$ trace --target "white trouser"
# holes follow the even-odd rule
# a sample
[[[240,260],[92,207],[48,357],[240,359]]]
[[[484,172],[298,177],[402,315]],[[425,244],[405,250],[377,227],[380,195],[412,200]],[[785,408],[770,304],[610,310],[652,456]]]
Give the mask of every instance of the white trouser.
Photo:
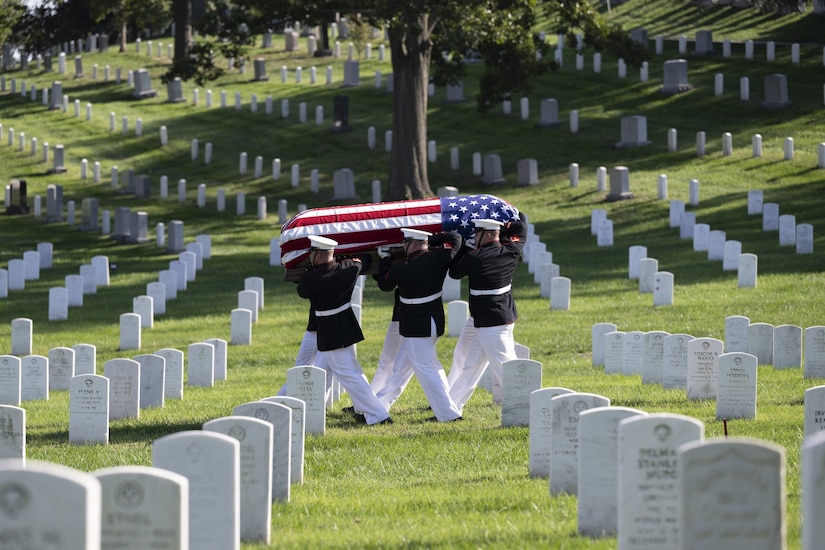
[[[387,408],[377,398],[375,394],[370,388],[368,381],[355,355],[353,345],[328,351],[318,351],[318,362],[323,364],[328,371],[332,373],[351,397],[354,408],[365,416],[367,424],[372,424],[385,420],[388,416]]]
[[[453,352],[452,364],[447,378],[449,387],[452,387],[455,382],[458,378],[464,367],[467,356],[473,346],[477,346],[477,335],[473,317],[468,317],[461,331]],[[487,364],[485,358],[485,370]]]
[[[399,331],[399,321],[391,321],[387,329],[383,346],[375,373],[370,386],[377,395],[382,390],[393,372],[396,357],[401,344],[401,337]]]
[[[415,373],[433,412],[439,421],[451,421],[462,415],[448,393],[449,389],[443,368],[438,359],[436,349],[437,336],[434,321],[431,321],[431,337],[401,337],[401,344],[397,355],[393,372],[378,397],[388,408],[393,404],[409,381],[413,372]]]
[[[513,324],[491,327],[475,327],[476,335],[475,345],[469,347],[463,365],[457,373],[450,388],[450,396],[461,411],[471,396],[483,375],[488,361],[492,372],[492,378],[493,388],[502,384],[502,363],[509,360],[516,359],[513,336]]]

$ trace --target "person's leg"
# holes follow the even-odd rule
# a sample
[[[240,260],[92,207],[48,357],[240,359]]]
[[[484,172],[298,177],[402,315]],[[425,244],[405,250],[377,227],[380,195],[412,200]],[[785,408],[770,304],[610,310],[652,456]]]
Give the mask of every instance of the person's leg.
[[[474,325],[473,318],[469,317],[464,325],[454,348],[451,367],[447,376],[448,384],[451,388],[457,378],[459,378],[460,373],[463,368],[466,357],[472,347],[476,342],[476,333]]]
[[[340,381],[343,387],[351,397],[355,409],[363,414],[368,425],[383,421],[389,417],[387,410],[372,391],[355,356],[353,348],[350,346],[346,348],[339,349],[324,353],[324,358],[329,368]]]
[[[432,336],[423,338],[409,338],[410,346],[411,363],[437,421],[451,421],[460,417],[461,413],[449,395],[446,376],[437,355],[436,348],[437,338],[434,321],[432,327]]]
[[[401,337],[399,331],[399,325],[398,321],[391,321],[388,326],[385,336],[384,342],[376,370],[370,385],[374,392],[377,394],[382,390],[393,372],[396,357],[401,344]]]
[[[513,323],[494,327],[481,327],[477,329],[479,341],[489,361],[492,375],[493,402],[500,404],[502,400],[502,365],[505,361],[517,359],[515,351],[513,336]]]
[[[475,345],[471,346],[466,356],[463,364],[449,389],[449,394],[460,412],[464,407],[469,400],[483,375],[487,364],[487,358],[484,352],[484,349],[477,340]]]
[[[377,397],[388,410],[401,395],[414,374],[413,366],[411,362],[410,347],[409,339],[404,337],[400,337],[401,342],[394,363],[392,372],[384,384],[380,391],[376,392]]]

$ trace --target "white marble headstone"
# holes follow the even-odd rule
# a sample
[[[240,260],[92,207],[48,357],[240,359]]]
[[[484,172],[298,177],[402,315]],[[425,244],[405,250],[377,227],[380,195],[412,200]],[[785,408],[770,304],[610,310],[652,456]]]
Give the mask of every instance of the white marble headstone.
[[[183,399],[183,382],[184,378],[183,374],[184,358],[184,353],[180,350],[169,348],[165,348],[155,352],[155,355],[161,356],[165,359],[164,390],[164,397],[172,399]]]
[[[230,342],[235,345],[250,345],[252,340],[252,311],[247,309],[239,308],[231,310],[230,317]]]
[[[48,353],[49,363],[49,387],[50,391],[61,390],[69,390],[69,380],[75,375],[75,353],[72,348],[58,347],[50,349]]]
[[[690,335],[679,333],[665,337],[663,346],[663,379],[662,384],[664,388],[687,389],[688,350],[688,342],[694,338]]]
[[[646,412],[632,408],[608,406],[582,411],[579,415],[577,518],[579,534],[594,537],[612,536],[616,534],[618,521],[618,425],[621,420],[641,415],[647,416]]]
[[[25,466],[17,459],[0,462],[0,485],[3,489],[4,505],[0,511],[3,539],[14,543],[9,548],[96,550],[101,548],[101,485],[92,475],[58,464],[36,461],[28,461]]]
[[[140,408],[162,408],[164,405],[165,389],[165,365],[166,361],[164,357],[156,354],[141,354],[132,358],[140,364]]]
[[[223,380],[227,380],[227,351],[228,345],[227,341],[219,338],[212,338],[205,340],[205,342],[214,346],[214,377],[215,381]]]
[[[97,470],[91,473],[100,481],[102,514],[104,518],[101,535],[101,548],[117,548],[125,550],[136,550],[150,548],[174,550],[185,550],[189,548],[189,480],[176,473],[163,469],[144,466],[119,466]]]
[[[141,315],[134,313],[125,313],[120,315],[120,351],[137,350],[141,349]]]
[[[719,355],[718,365],[719,369],[718,390],[716,400],[716,413],[717,419],[749,418],[756,418],[757,402],[757,361],[755,357],[749,354],[741,352],[732,352]]]
[[[747,439],[730,438],[687,443],[678,450],[677,459],[679,463],[680,521],[682,548],[686,550],[702,550],[711,548],[744,549],[786,548],[786,478],[784,449],[770,442]]]
[[[641,375],[643,371],[644,341],[644,333],[640,331],[629,331],[624,334],[622,340],[623,345],[622,358],[622,373],[626,375]]]
[[[49,397],[49,362],[47,357],[36,355],[27,355],[21,359],[21,401],[34,400],[47,400]]]
[[[639,261],[642,259],[647,257],[647,246],[636,245],[629,247],[628,256],[628,279],[639,279]]]
[[[22,371],[21,359],[15,356],[9,355],[0,355],[0,405],[11,405],[19,408],[21,402]]]
[[[552,430],[552,411],[551,400],[558,395],[574,393],[574,391],[566,388],[550,387],[533,391],[530,395],[529,453],[529,477],[550,477],[550,457]]]
[[[109,378],[93,374],[84,374],[72,377],[69,392],[69,442],[75,444],[109,444]]]
[[[757,357],[759,364],[773,365],[773,339],[774,325],[767,323],[753,323],[749,326],[748,335],[748,348],[747,352]]]
[[[71,346],[75,353],[75,375],[90,374],[96,374],[96,346],[91,344],[86,344],[82,343]]]
[[[203,431],[182,431],[154,440],[152,447],[152,465],[185,476],[189,482],[189,548],[204,550],[240,550],[240,445],[237,439],[219,433]]]
[[[267,422],[273,427],[273,453],[270,465],[271,471],[271,501],[289,502],[290,496],[292,455],[291,451],[292,433],[291,429],[292,411],[290,407],[277,403],[265,401],[256,401],[235,406],[231,413],[236,416],[246,416],[256,418]]]
[[[550,495],[561,493],[577,494],[578,477],[578,461],[577,450],[579,445],[578,434],[579,414],[584,411],[600,407],[606,407],[610,405],[609,398],[599,395],[588,393],[573,393],[556,396],[551,401],[552,414],[551,425],[550,472]]]
[[[614,331],[604,334],[604,372],[607,374],[621,374],[623,371],[624,331]]]
[[[652,331],[644,333],[644,347],[642,363],[642,384],[662,384],[663,378],[664,354],[664,339],[671,334],[663,331]]]
[[[305,402],[297,398],[285,396],[272,396],[261,400],[277,403],[289,407],[292,413],[291,436],[291,452],[292,462],[290,470],[291,483],[303,484],[304,461],[306,406]]]
[[[821,385],[806,389],[804,395],[804,437],[806,438],[821,431],[825,431],[825,385]]]
[[[805,351],[804,358],[804,378],[825,378],[825,326],[819,326],[806,327],[804,338],[804,347]]]
[[[703,439],[704,427],[700,421],[686,416],[664,413],[658,413],[645,416],[636,416],[620,421],[618,429],[618,502],[618,549],[623,550],[660,550],[664,548],[680,548],[679,517],[679,466],[676,458],[677,450],[682,444]]]
[[[688,341],[687,346],[688,355],[687,366],[687,399],[714,399],[717,393],[718,385],[718,358],[723,352],[724,342],[714,338],[700,337]]]
[[[779,325],[774,328],[773,335],[773,365],[775,369],[780,369],[799,368],[802,363],[802,328],[795,325]]]
[[[748,352],[748,335],[750,323],[750,319],[744,316],[732,315],[725,318],[725,352]]]
[[[501,427],[514,426],[528,426],[530,421],[530,396],[532,392],[541,388],[542,374],[542,366],[540,362],[528,359],[515,359],[502,363],[502,404]]]
[[[187,357],[188,361],[187,366],[187,384],[194,387],[213,387],[215,379],[214,351],[215,347],[211,344],[205,343],[195,343],[189,345]]]
[[[287,369],[287,395],[303,400],[306,404],[306,434],[324,435],[325,431],[326,409],[325,405],[326,397],[326,371],[322,368],[311,366],[300,366]]]
[[[604,366],[605,336],[607,333],[616,331],[617,327],[616,324],[603,322],[592,325],[591,330],[592,362],[592,366]]]
[[[272,489],[273,425],[266,420],[247,416],[231,416],[214,419],[203,424],[203,431],[223,434],[238,440],[240,452],[240,536],[242,541],[269,544],[271,539]]]
[[[825,434],[818,433],[804,439],[802,446],[801,458],[802,514],[802,550],[818,550],[825,537],[825,522],[819,521],[825,511],[825,473],[822,468],[825,463]]]
[[[0,460],[5,459],[13,459],[21,464],[25,464],[26,458],[26,410],[18,406],[10,405],[0,405]]]
[[[31,355],[32,351],[32,344],[33,322],[30,318],[16,318],[11,321],[11,355],[22,356],[27,355]]]
[[[133,297],[133,313],[139,315],[141,328],[152,328],[154,324],[154,310],[152,297],[147,295]]]
[[[109,379],[109,419],[114,420],[124,418],[138,418],[140,409],[140,363],[131,359],[119,358],[110,360],[104,363],[104,376]]]

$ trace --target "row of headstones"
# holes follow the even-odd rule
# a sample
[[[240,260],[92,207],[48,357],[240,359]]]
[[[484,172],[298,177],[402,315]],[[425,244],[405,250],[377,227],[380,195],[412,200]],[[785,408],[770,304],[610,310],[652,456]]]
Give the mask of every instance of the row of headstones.
[[[163,407],[166,399],[182,399],[184,384],[184,354],[180,350],[168,348],[149,354],[138,355],[131,359],[123,358],[107,361],[103,367],[103,373],[111,385],[111,393],[105,400],[109,408],[107,419],[139,418],[140,409]],[[96,346],[89,344],[77,344],[69,348],[59,347],[50,349],[47,356],[32,355],[30,350],[21,349],[20,338],[16,338],[12,351],[29,351],[20,355],[0,355],[0,403],[19,406],[26,401],[49,399],[50,391],[69,390],[75,376],[96,375]],[[213,387],[215,381],[225,380],[227,376],[227,344],[225,340],[213,338],[201,343],[190,344],[188,348],[187,383],[190,387]],[[12,331],[31,330],[31,320],[21,318],[12,321]],[[98,432],[102,443],[108,443],[108,428]],[[84,441],[69,434],[71,442]]]
[[[664,454],[660,447],[666,444],[681,444],[685,441],[668,441],[672,432],[679,432],[667,423],[683,420],[701,428],[701,423],[693,419],[665,414],[656,415],[655,422],[647,425],[644,430],[658,439],[658,449],[646,458],[652,459],[643,466],[635,459],[652,452],[650,438],[626,448],[630,460],[618,460],[621,431],[616,429],[618,422],[633,416],[648,416],[645,412],[621,407],[610,407],[610,400],[603,396],[576,392],[565,388],[541,388],[541,365],[531,361],[510,361],[503,365],[505,403],[516,394],[519,408],[509,410],[510,414],[528,415],[530,431],[530,475],[536,477],[550,477],[550,494],[569,493],[578,494],[579,532],[592,536],[611,535],[619,531],[619,536],[636,541],[645,529],[639,526],[639,518],[658,511],[656,525],[665,523],[664,517],[673,512],[665,506],[633,507],[626,522],[620,522],[622,507],[636,497],[642,504],[649,493],[662,491],[652,481],[668,481],[671,492],[677,479],[673,458],[675,448]],[[669,471],[667,477],[648,477],[651,467]],[[743,369],[738,364],[731,372],[731,377],[738,380]],[[617,493],[619,483],[624,483],[625,494],[620,500]],[[727,524],[723,528],[729,532],[737,529],[737,525]],[[661,545],[664,541],[658,535],[655,539]],[[669,500],[676,498],[678,493],[674,493]],[[502,426],[506,422],[503,411]],[[755,403],[755,379],[753,391]]]
[[[535,426],[531,425],[531,476],[550,475],[551,494],[570,493],[578,495],[578,524],[580,533],[598,537],[618,533],[620,548],[661,548],[663,544],[674,545],[680,537],[700,538],[703,544],[720,544],[721,537],[758,531],[760,540],[784,541],[784,450],[759,441],[725,440],[703,442],[703,424],[692,418],[664,413],[649,415],[643,411],[611,406],[604,396],[577,393],[561,388],[547,388],[530,395],[552,395],[549,406],[535,407],[541,416]],[[148,502],[152,508],[140,509],[148,519],[151,535],[130,526],[129,535],[140,540],[166,533],[175,539],[186,538],[179,527],[189,518],[190,536],[209,534],[209,539],[197,539],[197,548],[212,548],[217,536],[222,548],[236,548],[243,514],[239,509],[241,475],[239,438],[251,445],[254,422],[231,417],[215,430],[230,437],[215,436],[205,432],[190,431],[167,436],[153,443],[153,466],[172,470],[190,480],[190,494],[198,494],[198,500],[189,502],[188,515],[180,507],[185,490],[169,491],[180,496],[167,500],[156,490],[164,481],[136,476],[154,473],[150,468],[116,472],[133,476],[116,480],[121,492],[106,500],[132,509]],[[86,548],[85,539],[99,537],[99,520],[103,512],[96,508],[97,485],[83,474],[63,467],[30,463],[26,469],[20,460],[3,464],[4,484],[12,483],[17,495],[43,500],[30,509],[42,510],[55,499],[52,490],[71,491],[72,500],[87,505],[55,508],[55,513],[40,515],[16,508],[9,530],[36,534],[35,539],[57,531],[71,547]],[[802,515],[813,518],[822,504],[821,489],[822,439],[817,436],[806,441],[803,450],[803,475],[807,489]],[[256,446],[258,461],[247,455],[247,467],[257,467],[246,475],[257,482],[248,485],[268,488],[267,473],[272,471],[263,449],[272,449],[271,444]],[[738,502],[748,502],[747,510],[729,510],[720,492],[736,493]],[[550,432],[550,448],[533,448],[532,432]],[[678,510],[719,509],[719,513],[703,516],[698,526],[693,513],[678,514]],[[255,410],[246,416],[259,417],[260,402],[248,404]],[[272,502],[259,497],[260,508],[270,508]],[[147,495],[151,497],[135,502],[135,495]],[[207,450],[210,461],[199,460]],[[538,471],[547,462],[547,474]],[[158,518],[148,512],[162,510]],[[71,522],[65,516],[77,513]],[[220,523],[220,535],[213,527]]]
[[[572,494],[577,496],[577,525],[579,534],[597,537],[617,535],[619,549],[654,549],[679,547],[680,540],[688,540],[702,548],[723,547],[733,539],[747,539],[750,545],[768,548],[784,547],[786,534],[784,449],[769,442],[750,439],[720,439],[705,441],[703,422],[686,416],[666,413],[649,414],[638,409],[610,406],[610,400],[603,396],[577,392],[564,388],[545,388],[531,393],[530,474],[535,477],[549,477],[550,494]],[[803,507],[803,516],[819,513],[818,504]],[[822,493],[822,484],[817,482],[810,492]],[[816,449],[821,453],[825,448],[824,436]],[[822,469],[806,454],[811,466]],[[731,505],[729,498],[735,498],[736,505]]]
[[[651,144],[647,136],[647,117],[636,115],[621,118],[621,141],[616,144],[616,148],[627,147],[645,146]],[[733,155],[733,135],[729,132],[724,132],[722,136],[722,156],[729,156]],[[788,161],[793,160],[795,150],[793,137],[788,137],[784,139],[782,148],[784,160]],[[669,152],[678,152],[678,129],[670,128],[667,134],[667,148]],[[754,134],[751,141],[753,158],[761,158],[763,154],[762,134]],[[706,134],[703,130],[696,133],[696,153],[698,157],[706,156]],[[817,146],[818,168],[825,168],[825,143],[821,143]],[[571,187],[575,187],[577,183],[574,179],[571,171]]]
[[[774,326],[766,323],[749,323],[749,319],[733,315],[726,320],[726,344],[714,338],[696,338],[687,334],[672,334],[662,331],[618,331],[612,323],[599,323],[592,327],[593,364],[603,364],[606,374],[641,375],[643,384],[660,384],[666,388],[686,389],[687,399],[716,399],[717,418],[754,418],[756,414],[757,364],[773,364],[775,369],[799,368],[802,361],[802,328],[791,325]],[[806,328],[804,374],[805,378],[825,376],[825,328],[820,326]],[[743,345],[736,331],[749,335],[744,338],[747,343]]]
[[[660,331],[644,333],[637,331],[621,332],[614,323],[599,323],[594,325],[591,332],[592,362],[593,366],[602,366],[611,373],[641,374],[643,383],[659,383],[668,388],[686,388],[685,375],[687,371],[687,344],[693,337],[685,334],[673,335]],[[762,322],[752,323],[748,317],[733,315],[725,319],[725,339],[721,347],[727,353],[747,353],[757,358],[758,364],[773,365],[775,369],[783,369],[804,367],[804,378],[825,377],[825,327],[814,326],[804,329],[804,364],[802,350],[803,330],[797,325],[774,325]],[[668,343],[675,348],[667,353],[663,352],[664,339],[670,336],[678,336]],[[612,332],[611,353],[608,364],[606,336]],[[618,340],[625,341],[631,349],[625,357],[624,348],[618,348]],[[667,370],[670,376],[664,376],[664,360],[672,361]]]
[[[271,533],[271,509],[274,502],[289,502],[291,483],[303,483],[304,402],[290,397],[272,397],[234,407],[231,415],[206,422],[202,431],[184,431],[160,438],[153,443],[153,468],[125,466],[84,474],[59,465],[25,462],[25,430],[12,431],[3,440],[6,444],[11,440],[23,448],[18,458],[4,461],[0,476],[10,472],[13,476],[15,495],[44,500],[28,508],[39,512],[9,514],[15,520],[6,525],[7,533],[25,533],[32,541],[58,534],[61,544],[72,548],[92,548],[122,546],[219,549],[240,548],[241,541],[270,543]],[[105,415],[102,395],[108,392],[109,379],[94,375],[82,375],[72,379],[70,425],[96,421]],[[2,426],[25,426],[25,411],[16,407],[0,406],[0,417],[7,421]],[[47,513],[48,503],[62,501],[53,491],[84,505],[68,507],[61,505],[52,513]]]
[[[53,247],[51,242],[38,243],[37,250],[25,251],[22,259],[11,259],[7,265],[8,269],[0,269],[0,298],[7,298],[9,290],[25,290],[26,280],[36,281],[40,279],[40,269],[49,269],[52,265]],[[98,286],[109,286],[109,271],[108,256],[94,256],[90,263],[81,265],[78,275],[68,275],[65,279],[66,288],[69,289],[69,305],[76,306],[82,306],[84,294],[95,294]]]

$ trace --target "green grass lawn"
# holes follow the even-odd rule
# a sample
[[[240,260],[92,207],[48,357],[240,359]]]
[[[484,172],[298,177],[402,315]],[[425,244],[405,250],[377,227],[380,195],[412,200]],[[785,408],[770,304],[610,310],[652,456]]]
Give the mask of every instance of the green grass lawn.
[[[642,384],[639,376],[606,375],[590,361],[592,324],[612,321],[622,330],[657,330],[723,339],[725,317],[737,314],[774,325],[823,326],[825,229],[821,212],[825,172],[817,167],[817,146],[824,141],[822,18],[809,15],[780,18],[726,8],[696,10],[685,3],[630,1],[613,9],[612,20],[637,27],[668,37],[665,54],[650,61],[650,81],[641,82],[636,69],[617,79],[617,60],[605,55],[602,74],[593,74],[591,52],[581,73],[575,70],[575,52],[565,49],[563,69],[538,79],[529,94],[531,119],[521,121],[515,96],[514,114],[478,113],[473,100],[481,71],[471,66],[463,87],[467,102],[447,105],[443,88],[429,102],[429,137],[437,143],[438,159],[429,166],[431,186],[454,185],[464,194],[493,193],[524,210],[572,286],[570,311],[551,311],[523,264],[513,284],[520,316],[514,335],[543,366],[543,384],[605,395],[615,405],[687,415],[705,422],[706,438],[724,434],[712,401],[688,401],[683,391]],[[29,459],[53,461],[89,471],[109,466],[151,463],[152,440],[230,413],[235,405],[275,394],[293,361],[305,326],[307,305],[269,262],[269,240],[279,236],[276,202],[287,199],[288,211],[330,204],[333,171],[346,167],[355,171],[357,195],[369,202],[373,179],[386,183],[389,159],[381,139],[391,124],[391,96],[373,86],[375,71],[391,73],[389,61],[361,60],[361,87],[340,88],[343,60],[307,58],[305,51],[285,53],[278,35],[273,49],[252,52],[266,59],[270,82],[254,82],[251,65],[211,84],[213,107],[205,108],[206,89],[199,90],[199,105],[192,105],[194,84],[184,84],[185,103],[169,104],[158,78],[167,61],[133,51],[83,54],[85,78],[75,79],[72,59],[61,83],[71,102],[66,114],[9,93],[11,77],[42,89],[61,76],[32,69],[4,74],[8,93],[0,95],[0,174],[28,180],[30,197],[43,196],[49,183],[64,185],[64,201],[81,199],[96,196],[103,210],[126,206],[149,213],[150,225],[183,219],[187,243],[203,232],[212,236],[212,256],[196,279],[142,335],[142,353],[228,336],[230,315],[247,276],[266,278],[266,305],[253,329],[253,345],[229,347],[229,378],[212,389],[186,387],[183,401],[167,400],[166,408],[141,411],[140,419],[112,422],[110,446],[68,445],[68,394],[54,391],[48,401],[26,402]],[[615,548],[616,538],[594,539],[576,536],[576,496],[550,496],[547,480],[528,478],[528,428],[500,428],[500,412],[486,391],[478,390],[465,409],[465,422],[442,425],[427,424],[424,394],[414,381],[392,409],[394,425],[364,428],[340,411],[348,398],[328,414],[326,435],[306,441],[305,484],[292,488],[292,502],[273,507],[273,539],[279,547],[386,547]],[[11,320],[24,315],[34,320],[34,353],[83,342],[97,345],[98,373],[106,360],[138,354],[119,351],[118,317],[174,257],[152,243],[128,245],[60,223],[47,225],[31,216],[0,216],[0,266],[47,240],[55,245],[54,267],[0,301],[0,353],[8,353]],[[823,380],[803,380],[801,369],[779,371],[760,365],[757,419],[728,421],[729,434],[770,440],[787,450],[788,548],[800,548],[800,447],[803,435],[803,392]],[[669,199],[687,200],[690,179],[701,182],[696,221],[724,231],[760,260],[757,288],[738,289],[736,275],[699,253],[668,224],[668,200],[657,200],[657,178],[667,174]],[[100,253],[116,265],[110,285],[85,298],[84,308],[70,308],[68,322],[47,321],[48,291]],[[735,41],[732,58],[687,56],[692,91],[672,96],[660,94],[664,61],[679,57],[673,38],[702,29]],[[776,232],[762,232],[761,216],[747,216],[747,190],[758,189],[785,214],[814,225],[814,255],[797,255],[792,247],[780,247]],[[662,270],[674,273],[674,305],[657,308],[627,275],[628,247],[643,244]],[[357,353],[369,378],[374,371],[391,310],[391,297],[369,281],[364,293],[363,327],[366,337]],[[104,67],[148,68],[161,97],[135,102],[127,85],[102,78]],[[609,204],[596,188],[596,169],[628,166],[634,199]],[[112,190],[109,176],[114,165],[122,176],[128,170],[151,177],[153,197],[144,201]],[[500,154],[507,184],[484,187],[470,169],[475,152]],[[786,73],[792,106],[779,110],[761,110],[764,75]],[[646,115],[650,147],[616,149],[622,116]],[[790,64],[790,46],[777,46],[777,61],[767,64],[761,44],[754,60],[743,59],[745,39],[803,43],[799,65]],[[51,164],[28,154],[30,137],[66,148],[68,172],[50,175]],[[614,247],[598,247],[590,231],[590,212],[603,207],[614,222]],[[349,95],[351,133],[331,133],[333,97]],[[515,186],[518,160],[537,159],[540,183],[530,187]],[[541,99],[557,98],[561,125],[549,128],[537,127]],[[438,344],[440,361],[448,368],[456,338],[443,337]],[[25,152],[8,143],[8,128],[27,134]],[[254,216],[257,197],[266,196],[271,214],[263,221]],[[707,155],[697,158],[694,139],[700,130],[707,134]],[[763,158],[751,158],[751,137],[758,132],[763,138]],[[235,216],[235,193],[246,192],[247,216]],[[580,165],[580,186],[570,188],[567,171],[573,162]],[[751,101],[739,101],[739,78],[750,78]],[[207,184],[207,207],[195,205],[197,184]],[[722,133],[733,134],[733,155],[722,156]],[[715,74],[725,75],[725,95],[713,96]],[[667,151],[667,131],[678,130],[678,152]],[[301,184],[293,189],[289,176],[291,165],[300,164]],[[158,198],[160,176],[169,178],[170,199]],[[794,138],[794,160],[783,160],[783,141]],[[177,180],[187,179],[187,201],[177,202]],[[218,188],[226,191],[227,212],[215,210]],[[450,170],[450,148],[459,147],[460,170]],[[283,176],[273,181],[270,170],[273,158],[281,160]],[[578,111],[580,132],[568,132],[570,111]],[[264,176],[252,177],[254,157],[263,156]],[[319,170],[320,192],[310,192],[310,170]],[[240,153],[249,155],[249,173],[238,175]],[[377,148],[367,149],[367,128],[376,128]],[[190,160],[191,139],[200,140],[200,159]],[[206,142],[213,143],[213,164],[202,162]],[[160,126],[168,127],[170,145],[160,147]],[[299,103],[307,105],[308,123],[298,122]],[[93,163],[100,162],[102,182],[91,180]],[[325,109],[324,125],[314,124],[317,105]],[[281,117],[281,99],[290,99],[290,117]],[[333,66],[334,84],[324,85],[326,66]],[[265,97],[273,97],[273,115],[264,114]],[[289,83],[280,83],[280,66],[289,67]],[[318,84],[308,84],[311,66],[317,66]],[[80,163],[89,162],[89,178],[81,180]],[[303,83],[293,82],[296,66],[303,67]],[[258,96],[258,113],[250,112],[250,95]],[[116,113],[116,131],[109,132],[109,113]],[[234,93],[242,93],[242,109],[234,109]],[[92,121],[85,121],[85,103],[92,103]],[[228,106],[220,109],[220,92],[226,91]],[[74,117],[74,99],[81,100],[80,117]],[[121,133],[122,116],[128,117],[129,132]],[[141,118],[143,135],[135,136],[136,119]],[[92,64],[98,64],[98,81],[91,81]]]

